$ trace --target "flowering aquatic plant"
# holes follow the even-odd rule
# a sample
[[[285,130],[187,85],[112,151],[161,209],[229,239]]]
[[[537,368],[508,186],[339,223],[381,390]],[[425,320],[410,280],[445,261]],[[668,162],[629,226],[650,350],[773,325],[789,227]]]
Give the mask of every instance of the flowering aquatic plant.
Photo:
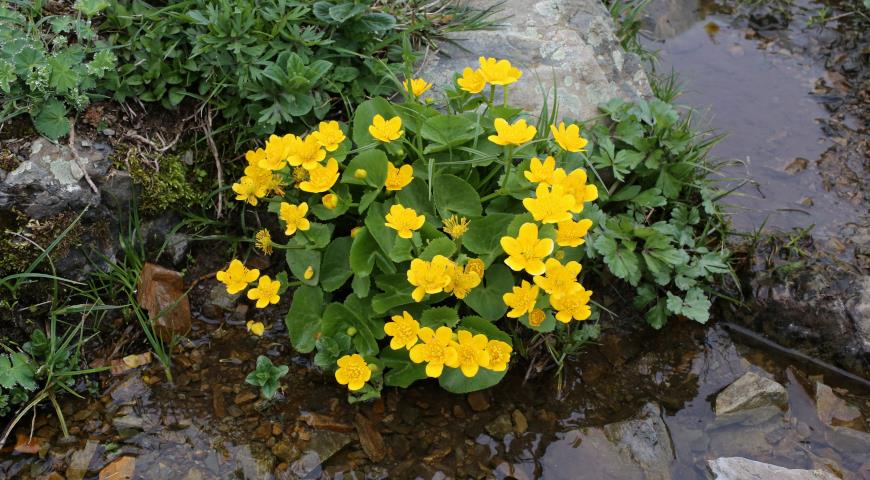
[[[257,232],[254,242],[261,253],[283,252],[290,271],[273,279],[234,260],[217,276],[232,294],[244,290],[260,309],[276,304],[292,276],[296,287],[285,321],[292,344],[300,352],[316,351],[315,363],[334,372],[336,380],[363,399],[377,394],[383,385],[404,387],[427,377],[437,378],[443,388],[459,393],[487,388],[501,380],[508,368],[518,334],[517,323],[540,333],[590,318],[590,295],[580,282],[583,241],[593,221],[582,217],[584,205],[598,197],[583,168],[581,153],[586,144],[577,125],[548,125],[548,118],[534,120],[509,104],[508,86],[519,80],[523,73],[505,60],[481,58],[478,70],[467,68],[446,93],[446,105],[419,100],[432,86],[422,78],[403,82],[406,101],[398,104],[378,97],[359,105],[350,125],[327,121],[306,135],[270,136],[263,149],[248,152],[246,173],[233,187],[238,201],[265,207],[279,218],[282,232]],[[495,103],[496,88],[504,89],[504,102]]]

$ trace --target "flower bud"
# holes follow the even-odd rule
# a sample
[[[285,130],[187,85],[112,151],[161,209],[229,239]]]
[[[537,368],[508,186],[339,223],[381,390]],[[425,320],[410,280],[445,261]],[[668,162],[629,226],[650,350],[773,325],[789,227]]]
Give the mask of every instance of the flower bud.
[[[530,325],[536,327],[542,324],[546,317],[545,313],[542,309],[536,308],[529,313],[528,317]]]
[[[347,328],[346,333],[348,336],[352,337],[357,333],[357,329],[356,328],[351,326]]]
[[[357,226],[357,227],[352,228],[350,235],[351,238],[355,238],[356,236],[359,232],[362,227]]]
[[[336,194],[330,193],[322,197],[322,203],[325,207],[329,209],[333,209],[337,207],[338,203],[338,198]]]
[[[361,179],[365,179],[367,176],[367,171],[364,169],[358,168],[360,169],[356,169],[354,173],[354,177],[361,180]]]
[[[314,271],[313,266],[309,265],[305,271],[303,275],[304,279],[308,280],[312,279],[314,275]]]

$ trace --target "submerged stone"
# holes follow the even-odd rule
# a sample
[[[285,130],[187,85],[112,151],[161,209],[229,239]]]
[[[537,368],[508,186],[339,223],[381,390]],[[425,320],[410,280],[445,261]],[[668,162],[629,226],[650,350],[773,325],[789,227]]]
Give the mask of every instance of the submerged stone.
[[[710,460],[706,463],[714,476],[714,480],[739,480],[762,479],[793,480],[834,480],[838,478],[831,473],[820,470],[813,470],[791,469],[764,463],[740,457],[730,457]]]
[[[788,395],[784,387],[775,381],[762,377],[752,372],[747,372],[717,395],[715,405],[715,412],[717,416],[739,411],[774,405],[784,408],[787,404]]]

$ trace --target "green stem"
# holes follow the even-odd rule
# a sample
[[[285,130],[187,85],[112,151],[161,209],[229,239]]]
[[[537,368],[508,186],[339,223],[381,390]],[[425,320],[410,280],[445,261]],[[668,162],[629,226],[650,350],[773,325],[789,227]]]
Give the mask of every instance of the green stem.
[[[504,99],[504,106],[507,107],[508,105],[508,96],[509,98],[508,89],[508,85],[504,85],[503,87]]]
[[[512,155],[513,155],[514,147],[512,146],[508,146],[505,151],[505,157],[504,161],[505,175],[504,183],[502,185],[503,188],[507,188],[508,183],[510,179],[513,168]]]
[[[490,94],[488,103],[490,107],[493,107],[494,105],[495,89],[495,85],[490,85]]]
[[[482,203],[497,197],[503,196],[508,194],[507,190],[503,188],[501,188],[481,198]]]

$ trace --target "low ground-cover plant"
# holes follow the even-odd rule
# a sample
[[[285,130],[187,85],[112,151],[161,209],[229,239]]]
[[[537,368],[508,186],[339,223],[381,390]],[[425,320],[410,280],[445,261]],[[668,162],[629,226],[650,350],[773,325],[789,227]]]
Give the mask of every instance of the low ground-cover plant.
[[[91,1],[78,1],[73,5],[76,15],[43,15],[39,7],[28,2],[0,1],[0,90],[3,98],[0,104],[0,124],[25,112],[30,115],[37,130],[42,134],[53,139],[66,135],[70,129],[69,117],[82,110],[95,98],[102,79],[115,68],[116,56],[108,46],[99,39],[89,19],[107,6],[107,2]]]
[[[283,289],[296,285],[286,322],[292,345],[300,352],[316,351],[315,364],[335,372],[335,378],[362,399],[377,394],[383,385],[405,387],[426,377],[436,377],[443,388],[453,392],[468,392],[492,386],[504,376],[521,328],[544,333],[592,318],[591,292],[581,285],[582,244],[592,221],[583,217],[584,206],[597,198],[597,187],[588,183],[581,153],[586,144],[576,125],[549,125],[546,118],[531,126],[522,111],[509,105],[509,85],[519,80],[522,73],[505,60],[482,59],[478,70],[467,69],[448,92],[443,111],[420,99],[431,85],[420,79],[409,81],[404,104],[376,98],[359,105],[350,126],[327,121],[306,136],[270,136],[264,148],[248,152],[246,174],[233,187],[238,200],[278,215],[288,241],[279,243],[268,230],[257,234],[256,244],[264,253],[284,252],[290,273],[274,279],[235,260],[217,276],[231,294],[246,291],[259,309],[278,302]],[[505,91],[495,103],[493,93],[499,88]]]

